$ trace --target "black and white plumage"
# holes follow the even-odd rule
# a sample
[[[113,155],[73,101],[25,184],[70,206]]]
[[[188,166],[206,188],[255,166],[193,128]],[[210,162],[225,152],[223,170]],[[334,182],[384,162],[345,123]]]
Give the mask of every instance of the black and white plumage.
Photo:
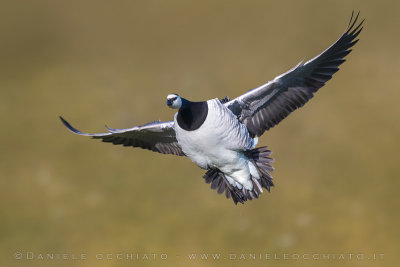
[[[103,142],[108,142],[117,145],[129,146],[142,148],[165,154],[171,154],[180,156],[184,156],[182,150],[175,137],[174,124],[172,121],[168,122],[155,121],[147,124],[126,129],[113,129],[107,127],[108,133],[90,134],[81,132],[71,126],[67,121],[60,117],[61,120],[67,128],[78,135],[89,136],[96,139],[102,139]]]
[[[165,122],[157,121],[127,129],[112,129],[107,127],[108,133],[92,134],[83,133],[75,129],[66,121],[60,117],[65,126],[76,134],[87,136],[107,142],[146,149],[165,154],[171,154],[188,157],[201,168],[207,170],[204,178],[207,183],[220,194],[225,192],[227,198],[232,197],[235,204],[256,198],[263,192],[263,188],[269,190],[274,185],[270,174],[273,170],[270,150],[265,147],[255,148],[259,136],[277,124],[292,112],[303,105],[339,70],[339,66],[345,61],[344,57],[350,53],[351,49],[358,41],[357,37],[362,29],[363,20],[357,25],[359,14],[353,19],[353,13],[349,24],[344,34],[332,45],[327,50],[302,65],[301,61],[297,66],[269,82],[242,95],[232,100],[227,97],[221,100],[215,99],[199,102],[192,102],[183,98],[176,94],[168,95],[166,104],[170,107],[178,110],[174,117],[174,121]]]

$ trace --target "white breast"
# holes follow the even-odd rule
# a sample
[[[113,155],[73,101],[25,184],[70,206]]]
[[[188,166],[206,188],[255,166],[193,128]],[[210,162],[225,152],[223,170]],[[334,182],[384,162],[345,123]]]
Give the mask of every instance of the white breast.
[[[219,168],[221,171],[243,167],[247,162],[243,157],[242,151],[247,150],[252,148],[254,144],[254,140],[250,136],[246,127],[239,122],[234,114],[216,99],[207,100],[208,108],[208,115],[202,126],[196,130],[191,131],[187,131],[180,128],[176,120],[177,114],[175,116],[175,125],[176,137],[184,153],[194,162],[200,167],[204,169],[210,168]]]

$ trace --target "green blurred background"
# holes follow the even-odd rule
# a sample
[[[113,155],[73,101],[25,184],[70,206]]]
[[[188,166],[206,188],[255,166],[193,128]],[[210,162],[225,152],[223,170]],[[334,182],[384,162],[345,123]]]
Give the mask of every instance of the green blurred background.
[[[0,193],[0,266],[116,266],[127,265],[150,266],[272,266],[399,266],[399,136],[399,74],[399,1],[73,1],[1,1],[0,16],[0,112],[1,116]],[[273,151],[276,187],[257,200],[238,206],[211,190],[201,177],[205,173],[188,159],[106,144],[71,134],[62,125],[57,116],[62,115],[81,131],[102,132],[104,124],[117,128],[125,128],[157,119],[172,120],[173,112],[165,106],[166,94],[178,93],[192,100],[200,100],[226,96],[235,97],[283,73],[304,58],[310,59],[333,43],[344,32],[352,10],[359,10],[367,20],[359,42],[333,79],[305,106],[260,138],[259,145],[268,145]],[[234,253],[239,257],[241,253],[289,253],[365,253],[366,257],[376,253],[384,253],[384,260],[262,260],[189,260],[187,255],[193,253]],[[96,253],[138,253],[168,253],[168,260],[95,260]],[[87,254],[87,260],[15,260],[14,252],[42,253]]]

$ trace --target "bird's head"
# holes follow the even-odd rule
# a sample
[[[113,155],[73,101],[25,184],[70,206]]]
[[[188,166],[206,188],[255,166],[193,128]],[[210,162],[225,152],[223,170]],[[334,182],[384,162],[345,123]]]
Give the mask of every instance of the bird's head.
[[[182,99],[179,95],[175,94],[169,94],[167,97],[166,105],[171,108],[174,109],[178,109],[182,107]]]

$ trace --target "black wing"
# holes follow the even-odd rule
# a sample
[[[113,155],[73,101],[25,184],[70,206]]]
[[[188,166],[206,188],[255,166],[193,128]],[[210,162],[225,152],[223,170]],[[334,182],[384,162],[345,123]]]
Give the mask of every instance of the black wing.
[[[182,150],[176,139],[173,121],[167,122],[162,122],[158,121],[149,123],[148,124],[127,129],[112,129],[107,127],[108,133],[101,133],[95,134],[83,133],[72,127],[67,121],[60,117],[61,120],[68,129],[74,133],[85,136],[89,136],[96,139],[102,139],[103,142],[109,142],[118,145],[138,147],[165,154],[171,154],[181,156],[185,155]]]
[[[342,59],[352,51],[350,48],[356,44],[359,39],[355,40],[363,28],[361,27],[364,20],[355,26],[359,16],[359,12],[353,22],[353,12],[348,27],[344,34],[331,46],[326,50],[314,58],[304,64],[301,62],[295,67],[289,71],[277,77],[273,80],[225,104],[234,114],[238,116],[239,120],[246,125],[250,133],[254,135],[260,136],[266,131],[276,125],[295,110],[301,107],[312,98],[314,93],[326,83],[339,69],[338,67],[346,60]]]

